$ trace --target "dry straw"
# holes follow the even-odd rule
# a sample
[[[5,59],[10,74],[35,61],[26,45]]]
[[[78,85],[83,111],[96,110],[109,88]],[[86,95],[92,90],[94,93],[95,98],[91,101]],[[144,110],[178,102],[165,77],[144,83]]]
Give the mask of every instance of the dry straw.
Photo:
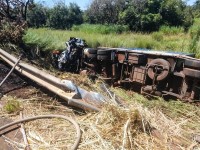
[[[133,100],[124,107],[118,106],[113,100],[108,98],[108,102],[99,113],[83,113],[78,110],[75,111],[62,105],[55,99],[50,98],[45,94],[41,94],[33,89],[31,98],[24,99],[18,101],[23,101],[22,105],[24,117],[28,117],[40,115],[55,114],[70,116],[76,120],[81,127],[82,133],[82,139],[78,149],[83,150],[113,150],[118,149],[122,150],[147,149],[163,150],[174,149],[193,149],[199,147],[198,143],[195,142],[190,134],[186,134],[186,130],[191,133],[195,132],[193,130],[185,127],[187,123],[191,121],[190,119],[180,118],[176,119],[172,119],[164,114],[160,108],[148,109],[137,102]],[[43,149],[47,150],[52,149],[65,150],[70,148],[74,142],[75,136],[75,129],[70,124],[70,123],[60,119],[47,119],[43,120],[38,120],[24,124],[30,147],[34,150]],[[1,111],[0,114],[12,118],[14,120],[19,120],[19,114],[7,115],[5,111]],[[24,143],[14,144],[15,142],[7,139],[7,141],[18,147],[23,147]],[[1,103],[6,103],[8,96],[1,99]]]

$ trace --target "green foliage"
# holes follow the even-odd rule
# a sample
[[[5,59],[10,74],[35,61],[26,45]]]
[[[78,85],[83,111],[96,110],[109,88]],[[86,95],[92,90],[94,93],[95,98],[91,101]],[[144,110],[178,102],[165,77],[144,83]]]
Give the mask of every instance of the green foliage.
[[[87,23],[96,24],[113,24],[117,23],[118,19],[118,15],[120,11],[124,9],[126,6],[126,1],[118,0],[93,0],[86,11],[85,12],[85,20]]]
[[[187,30],[188,32],[189,27],[194,23],[194,18],[193,11],[191,7],[186,7],[186,9],[184,11],[184,19],[183,26],[186,32]]]
[[[186,6],[184,2],[181,0],[163,0],[160,10],[160,11],[164,24],[172,26],[179,26],[183,25],[184,21],[184,14],[183,12]]]
[[[69,21],[68,12],[69,14],[68,9],[65,5],[59,4],[58,5],[49,10],[48,26],[52,28],[59,29],[63,29],[68,28],[70,27],[68,23]]]
[[[193,53],[199,53],[196,55],[200,55],[200,52],[197,51],[200,47],[199,43],[200,45],[200,25],[199,27],[200,23],[200,19],[195,19],[195,21],[193,25],[191,27],[189,31],[190,33],[191,38],[190,47],[190,51]]]
[[[152,33],[152,38],[157,41],[163,41],[164,38],[163,33],[159,32],[156,32]]]
[[[80,9],[77,4],[73,3],[70,3],[70,6],[68,7],[61,3],[59,3],[51,9],[49,11],[48,21],[47,25],[52,28],[59,29],[69,29],[75,24],[81,24],[83,20],[82,15],[82,13]]]
[[[119,34],[123,32],[127,32],[129,30],[127,26],[123,25],[125,26],[119,25],[102,25],[98,24],[94,25],[90,24],[83,24],[81,25],[75,25],[72,27],[72,31],[79,31],[84,32],[90,34],[88,33],[93,33],[108,34],[114,33]]]
[[[160,14],[155,14],[149,13],[146,15],[142,15],[141,18],[141,24],[142,28],[141,26],[142,31],[154,31],[158,30],[160,26],[161,18],[162,18]]]
[[[27,17],[27,21],[29,26],[32,27],[41,27],[46,25],[47,13],[47,9],[45,8],[44,7],[42,4],[36,4],[34,8],[32,8],[29,12],[28,10]]]
[[[198,18],[200,17],[200,0],[196,0],[196,1],[193,7],[192,6],[193,12],[195,17]]]
[[[81,30],[81,31],[86,29],[88,34],[90,32],[85,25],[86,23],[93,24],[98,25],[90,30],[97,28],[98,32],[97,33],[109,34],[114,32],[116,33],[120,33],[124,31],[124,25],[128,27],[130,31],[139,32],[137,31],[145,32],[149,32],[158,31],[159,28],[164,25],[167,26],[180,26],[187,30],[191,26],[193,22],[194,10],[198,10],[199,6],[199,2],[193,7],[188,6],[181,0],[139,0],[135,1],[109,0],[93,0],[86,11],[82,12],[77,4],[72,3],[68,6],[61,2],[60,2],[52,8],[46,8],[40,4],[36,4],[34,8],[30,9],[28,16],[28,23],[33,27],[39,27],[43,26],[52,28],[57,29],[71,29],[72,25],[74,31]],[[85,23],[83,27],[75,26],[83,23]],[[98,27],[100,24],[105,26],[101,27]],[[109,24],[112,27],[108,27]],[[93,33],[95,31],[90,31]]]
[[[119,23],[129,26],[129,29],[132,30],[137,31],[139,30],[139,26],[140,22],[139,23],[139,18],[136,13],[134,9],[134,7],[130,7],[132,6],[129,7],[125,10],[124,11],[119,13]]]
[[[184,33],[184,28],[182,27],[175,27],[165,26],[161,26],[159,30],[161,32],[166,35],[174,35],[182,33]]]
[[[9,113],[16,113],[20,111],[21,109],[19,101],[15,100],[17,99],[11,98],[13,99],[8,100],[4,107],[4,109],[7,113],[11,114]]]

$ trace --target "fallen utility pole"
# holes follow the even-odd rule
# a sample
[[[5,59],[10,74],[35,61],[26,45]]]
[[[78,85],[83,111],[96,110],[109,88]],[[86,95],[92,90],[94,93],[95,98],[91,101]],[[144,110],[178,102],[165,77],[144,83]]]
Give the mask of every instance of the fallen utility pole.
[[[63,99],[67,101],[69,105],[73,106],[89,111],[100,111],[99,107],[102,103],[104,99],[105,98],[101,95],[95,92],[89,92],[79,87],[72,83],[72,81],[68,80],[62,80],[58,78],[32,66],[22,62],[18,62],[17,58],[16,58],[5,51],[1,49],[0,50],[0,58],[1,58],[12,67],[21,74],[25,76],[34,81],[45,88],[54,93]]]

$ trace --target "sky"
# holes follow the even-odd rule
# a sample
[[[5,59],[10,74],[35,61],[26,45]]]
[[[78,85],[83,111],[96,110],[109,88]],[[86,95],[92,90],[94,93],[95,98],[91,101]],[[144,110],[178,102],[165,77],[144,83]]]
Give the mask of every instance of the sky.
[[[70,4],[68,3],[73,3],[73,2],[77,4],[82,10],[86,10],[89,5],[90,4],[92,0],[35,0],[36,2],[40,2],[44,3],[44,4],[49,6],[53,6],[56,2],[61,1],[65,2],[66,5]],[[195,4],[193,3],[197,0],[186,0],[187,4],[190,5]]]
[[[35,2],[41,2],[45,4],[45,5],[52,6],[58,2],[60,1],[65,2],[66,5],[69,5],[69,3],[76,3],[82,10],[86,10],[89,5],[90,4],[92,0],[35,0]]]

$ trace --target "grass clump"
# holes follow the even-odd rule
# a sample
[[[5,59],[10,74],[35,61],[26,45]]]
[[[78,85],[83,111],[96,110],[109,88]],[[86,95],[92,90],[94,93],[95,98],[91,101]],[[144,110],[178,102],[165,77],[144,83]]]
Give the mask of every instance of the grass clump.
[[[4,110],[9,114],[13,113],[17,113],[21,110],[20,103],[20,102],[13,98],[9,100],[8,100],[4,107]]]
[[[164,38],[163,33],[159,32],[156,32],[152,33],[152,38],[157,41],[163,41]]]
[[[173,35],[180,34],[184,33],[184,28],[182,27],[175,27],[165,26],[161,26],[159,30],[159,32],[160,32],[166,35]]]
[[[122,25],[108,25],[94,24],[96,25],[88,24],[84,24],[80,25],[75,25],[72,27],[72,31],[81,31],[85,33],[92,33],[107,34],[122,34],[120,33],[127,32],[129,30],[128,26]]]

